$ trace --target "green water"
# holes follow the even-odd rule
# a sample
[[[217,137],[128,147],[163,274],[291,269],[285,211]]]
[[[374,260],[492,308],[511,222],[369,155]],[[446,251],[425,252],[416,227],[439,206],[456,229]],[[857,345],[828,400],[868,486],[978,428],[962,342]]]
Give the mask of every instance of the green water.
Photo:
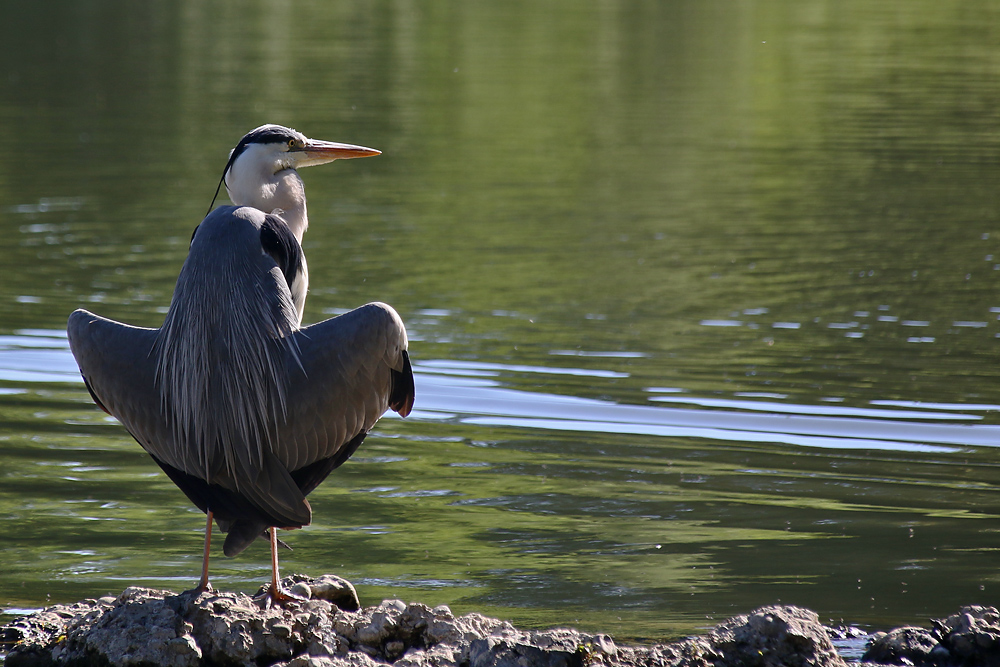
[[[603,2],[589,3],[236,2],[5,4],[0,38],[0,229],[6,242],[6,271],[0,285],[0,517],[4,531],[0,608],[10,613],[144,585],[182,590],[198,579],[203,518],[121,428],[90,402],[59,332],[77,306],[138,325],[160,325],[193,228],[207,209],[228,152],[244,132],[266,121],[291,125],[314,137],[373,146],[383,155],[304,170],[312,225],[304,240],[312,280],[305,320],[313,322],[374,299],[392,303],[407,322],[418,381],[416,410],[410,420],[384,419],[356,456],[312,495],[315,524],[286,537],[283,572],[337,573],[356,582],[364,604],[394,597],[490,613],[533,627],[569,624],[650,641],[691,633],[735,613],[778,601],[811,606],[823,617],[885,626],[950,614],[962,603],[1000,604],[999,385],[1000,233],[1000,10],[991,2]],[[212,559],[215,586],[252,592],[269,575],[265,544],[235,559]]]

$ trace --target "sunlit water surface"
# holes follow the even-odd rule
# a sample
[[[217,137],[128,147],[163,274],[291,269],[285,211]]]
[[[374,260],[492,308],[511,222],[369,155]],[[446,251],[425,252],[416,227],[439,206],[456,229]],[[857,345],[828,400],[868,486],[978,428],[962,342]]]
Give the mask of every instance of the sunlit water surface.
[[[83,4],[57,17],[23,7],[0,30],[0,145],[0,227],[7,242],[7,272],[0,284],[0,510],[4,531],[0,608],[7,614],[144,585],[182,590],[198,578],[203,518],[116,422],[92,405],[67,347],[64,319],[77,306],[146,327],[161,323],[192,229],[204,213],[228,150],[245,131],[267,120],[289,124],[318,137],[376,146],[384,155],[305,171],[312,223],[306,239],[312,286],[305,319],[314,322],[376,298],[395,305],[410,329],[418,401],[409,419],[385,417],[354,458],[311,495],[315,524],[283,536],[295,550],[281,555],[284,572],[335,573],[354,581],[365,604],[392,597],[481,611],[535,627],[568,624],[651,641],[686,634],[766,603],[809,605],[827,619],[885,627],[952,613],[960,603],[1000,603],[999,417],[1000,217],[996,189],[1000,168],[998,19],[992,3],[789,3],[785,6],[696,2],[634,7],[614,3],[482,6],[395,3],[202,5]],[[260,542],[237,559],[212,559],[215,586],[251,592],[268,577],[267,546]]]

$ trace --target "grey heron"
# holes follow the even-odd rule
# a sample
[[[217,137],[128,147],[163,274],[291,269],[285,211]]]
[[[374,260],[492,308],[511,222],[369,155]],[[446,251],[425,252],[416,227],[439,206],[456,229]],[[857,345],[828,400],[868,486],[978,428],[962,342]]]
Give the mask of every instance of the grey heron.
[[[224,182],[232,204],[239,206],[251,206],[267,213],[276,213],[284,219],[300,245],[308,225],[308,215],[304,184],[298,173],[299,168],[324,164],[336,160],[379,155],[380,151],[362,146],[312,139],[293,129],[276,124],[265,124],[245,134],[231,152],[216,192],[216,197]],[[294,283],[289,285],[300,321],[302,316],[308,285],[308,268],[303,255],[301,271],[295,277]]]
[[[306,496],[354,453],[379,418],[390,408],[405,417],[413,407],[414,389],[405,328],[396,311],[384,303],[371,303],[334,318],[301,329],[301,312],[292,290],[305,266],[299,239],[305,226],[305,199],[302,195],[299,234],[284,218],[250,206],[222,206],[209,213],[195,231],[164,322],[159,329],[138,328],[110,320],[81,309],[71,314],[67,328],[71,348],[90,393],[97,405],[118,419],[170,478],[207,517],[202,576],[195,591],[209,588],[208,568],[213,518],[226,536],[223,553],[234,557],[264,533],[270,537],[272,565],[271,598],[288,599],[279,587],[276,528],[299,528],[311,522],[312,512]],[[237,147],[226,170],[241,163]]]

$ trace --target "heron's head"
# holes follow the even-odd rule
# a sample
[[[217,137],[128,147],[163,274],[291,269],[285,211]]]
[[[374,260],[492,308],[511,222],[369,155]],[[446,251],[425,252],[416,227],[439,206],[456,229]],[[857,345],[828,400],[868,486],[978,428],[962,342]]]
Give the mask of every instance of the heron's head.
[[[226,171],[227,177],[242,172],[274,175],[283,170],[324,164],[335,160],[379,155],[380,151],[362,146],[312,139],[293,129],[278,125],[268,124],[259,127],[246,134],[232,151]]]
[[[260,207],[263,200],[282,193],[277,192],[281,185],[281,172],[328,163],[336,160],[380,155],[380,151],[362,146],[312,139],[293,129],[268,123],[253,130],[243,136],[231,153],[223,174],[223,181],[234,204]],[[271,211],[265,207],[265,212]]]

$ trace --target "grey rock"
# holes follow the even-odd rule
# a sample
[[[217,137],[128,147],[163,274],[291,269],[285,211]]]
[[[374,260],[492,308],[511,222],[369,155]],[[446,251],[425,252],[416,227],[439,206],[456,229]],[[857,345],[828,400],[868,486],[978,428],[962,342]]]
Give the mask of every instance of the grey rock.
[[[311,578],[304,575],[292,574],[282,580],[282,587],[293,595],[306,599],[319,600],[325,600],[346,611],[358,611],[361,607],[359,598],[353,584],[347,580],[332,574],[326,574],[315,578]],[[269,589],[269,585],[259,588],[255,597],[261,596]]]
[[[396,667],[425,667],[430,664],[439,667],[457,667],[468,664],[467,660],[463,659],[461,653],[455,646],[442,644],[426,649],[412,649],[408,651],[392,664]]]
[[[707,640],[700,638],[692,638],[670,645],[655,647],[650,653],[648,661],[642,661],[642,655],[636,655],[630,665],[651,665],[675,667],[715,667],[724,665],[723,656],[715,650]]]
[[[185,667],[198,665],[202,657],[201,651],[187,631],[190,627],[164,599],[169,592],[130,587],[125,590],[108,610],[86,623],[76,623],[67,630],[65,644],[62,648],[67,662],[80,656],[97,655],[114,656],[109,662],[116,666],[159,664],[171,667]]]
[[[231,665],[293,667],[372,667],[392,664],[398,667],[577,667],[636,667],[648,665],[667,667],[844,667],[827,633],[812,611],[788,606],[765,607],[728,620],[704,636],[656,646],[620,646],[608,635],[590,634],[567,628],[533,631],[519,629],[507,622],[474,613],[457,616],[445,604],[436,607],[390,599],[362,609],[350,583],[328,575],[317,578],[295,576],[283,579],[282,586],[309,592],[304,598],[268,608],[247,595],[210,591],[196,595],[130,587],[117,597],[50,607],[0,628],[0,639],[10,648],[5,667],[46,666]],[[872,644],[892,648],[894,654],[872,652],[866,659],[917,665],[983,665],[1000,667],[1000,613],[993,607],[964,607],[929,630],[906,628],[887,633]]]
[[[504,636],[493,635],[472,641],[469,653],[469,667],[519,667],[523,665],[561,667],[583,664],[584,657],[588,657],[585,646],[592,643],[590,637],[570,629],[557,629],[544,632],[518,632],[512,635]]]
[[[312,592],[309,586],[304,582],[298,582],[291,587],[288,591],[292,596],[298,597],[304,599],[311,599],[312,595]]]
[[[69,605],[55,605],[30,615],[19,618],[0,629],[0,646],[7,647],[16,646],[22,665],[51,665],[53,652],[60,647],[60,640],[64,641],[67,628],[93,620],[112,606],[116,598],[103,598],[99,600],[87,600]],[[16,664],[7,660],[6,665]]]
[[[1000,667],[1000,612],[994,607],[980,606],[963,606],[959,612],[935,623],[935,633],[941,637],[940,648],[936,657],[940,664],[951,662],[988,667]]]
[[[384,667],[385,663],[375,661],[370,657],[362,653],[357,653],[347,656],[339,657],[319,656],[321,657],[309,656],[299,656],[288,662],[280,663],[275,664],[273,667]]]
[[[309,581],[312,599],[321,599],[330,602],[345,611],[356,611],[362,608],[357,593],[353,585],[347,580],[334,575],[326,574]]]
[[[931,654],[938,645],[938,639],[928,630],[916,627],[901,627],[886,633],[881,633],[872,643],[863,656],[863,660],[877,663],[901,665],[933,664],[935,659],[931,658]]]
[[[836,651],[830,639],[815,613],[809,610],[790,606],[772,606],[758,609],[748,615],[736,617],[725,622],[710,632],[708,639],[714,650],[721,654],[721,661],[727,665],[753,665],[783,667],[801,667],[819,665],[841,666],[846,664]]]

